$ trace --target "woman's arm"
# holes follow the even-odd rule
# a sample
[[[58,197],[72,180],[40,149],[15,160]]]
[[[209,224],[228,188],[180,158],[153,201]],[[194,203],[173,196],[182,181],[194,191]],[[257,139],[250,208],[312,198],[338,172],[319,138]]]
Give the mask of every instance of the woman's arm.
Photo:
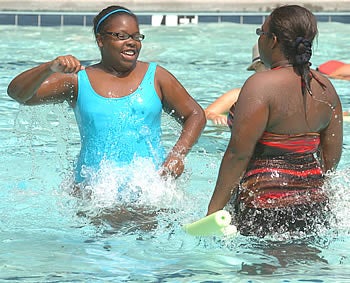
[[[65,56],[61,56],[49,62],[44,63],[20,74],[12,80],[8,87],[7,92],[10,97],[23,104],[33,105],[51,102],[61,102],[69,98],[71,99],[76,90],[76,73],[83,68],[78,60],[74,57],[70,55]]]
[[[257,93],[256,85],[259,85],[261,82],[251,79],[246,82],[241,91],[239,98],[235,107],[235,113],[232,127],[230,140],[221,163],[215,188],[208,207],[208,215],[224,208],[237,188],[251,158],[253,154],[257,142],[265,130],[268,121],[269,113],[269,106],[262,94]]]
[[[332,90],[336,98],[335,108],[332,113],[331,119],[329,125],[321,133],[320,140],[321,138],[321,148],[323,163],[323,168],[325,172],[334,171],[337,167],[341,157],[342,152],[343,140],[343,115],[342,106],[339,98],[334,88],[332,86]]]
[[[205,113],[208,120],[212,120],[215,124],[226,125],[227,125],[227,113],[232,105],[233,104],[237,101],[241,88],[236,88],[230,90],[222,95],[211,104],[205,109]]]
[[[328,75],[328,77],[336,79],[349,80],[350,80],[350,64],[345,64],[337,69],[332,73]]]
[[[175,177],[177,177],[181,175],[184,169],[183,160],[200,136],[206,124],[206,120],[204,111],[198,103],[190,96],[186,90],[175,77],[163,68],[158,66],[156,73],[156,81],[159,86],[162,98],[164,110],[172,115],[182,126],[182,131],[177,141],[163,164],[164,174],[169,173]]]

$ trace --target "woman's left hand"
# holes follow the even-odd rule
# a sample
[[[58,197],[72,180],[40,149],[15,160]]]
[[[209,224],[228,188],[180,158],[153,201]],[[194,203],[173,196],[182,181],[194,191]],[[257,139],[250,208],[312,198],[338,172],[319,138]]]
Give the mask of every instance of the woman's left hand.
[[[172,155],[173,156],[169,156],[163,164],[161,169],[160,170],[160,175],[163,176],[171,176],[175,178],[177,178],[183,173],[184,169],[184,157],[180,156],[176,156]]]

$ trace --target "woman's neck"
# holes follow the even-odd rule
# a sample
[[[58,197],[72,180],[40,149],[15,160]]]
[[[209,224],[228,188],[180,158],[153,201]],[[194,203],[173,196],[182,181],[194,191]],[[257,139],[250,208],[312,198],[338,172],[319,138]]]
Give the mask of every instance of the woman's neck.
[[[108,73],[116,77],[118,77],[120,78],[128,76],[135,68],[136,67],[136,63],[132,68],[128,69],[116,68],[116,67],[111,65],[105,64],[104,64],[101,62],[98,64],[100,69],[101,69],[107,73]]]
[[[282,60],[284,61],[279,61],[272,64],[271,65],[271,69],[278,69],[283,68],[290,67],[294,66],[287,60]]]

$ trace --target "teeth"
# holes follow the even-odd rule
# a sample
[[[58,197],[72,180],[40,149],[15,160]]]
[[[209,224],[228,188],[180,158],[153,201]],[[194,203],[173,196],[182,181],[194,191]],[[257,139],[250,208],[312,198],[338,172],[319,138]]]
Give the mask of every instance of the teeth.
[[[135,55],[135,51],[128,50],[130,51],[124,51],[123,53],[127,55],[131,55],[129,56]]]

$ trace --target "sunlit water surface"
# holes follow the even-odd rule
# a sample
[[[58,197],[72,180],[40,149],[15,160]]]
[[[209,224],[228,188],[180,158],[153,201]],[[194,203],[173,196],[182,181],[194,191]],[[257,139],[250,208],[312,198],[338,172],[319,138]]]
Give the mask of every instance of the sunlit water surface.
[[[202,136],[186,160],[186,172],[178,181],[160,181],[149,163],[137,160],[129,170],[133,175],[129,191],[117,197],[112,185],[124,174],[105,164],[100,173],[101,183],[94,189],[91,201],[78,199],[67,194],[73,163],[79,148],[79,137],[73,113],[67,104],[30,107],[20,106],[6,96],[6,88],[11,79],[21,71],[64,54],[73,54],[87,65],[99,61],[99,53],[90,28],[76,27],[50,28],[1,26],[0,83],[0,151],[1,155],[0,186],[0,282],[349,282],[350,275],[349,204],[349,173],[350,151],[349,123],[344,124],[344,149],[342,158],[330,192],[333,208],[338,220],[329,231],[320,231],[318,237],[308,237],[308,235],[276,237],[265,239],[239,236],[231,238],[195,238],[184,233],[180,226],[204,216],[215,182],[219,165],[229,137],[228,129],[208,123]],[[220,94],[232,88],[241,86],[250,73],[245,70],[251,59],[251,48],[257,39],[254,33],[256,26],[231,24],[203,24],[196,26],[164,27],[141,26],[146,36],[140,60],[157,62],[175,75],[204,108]],[[347,60],[350,47],[349,25],[321,22],[318,40],[314,47],[313,67],[329,59]],[[169,150],[181,128],[164,114],[163,125],[165,145]],[[350,108],[349,81],[333,81],[346,110]],[[132,188],[137,188],[140,197],[135,198]],[[138,203],[131,208],[123,209],[130,202]]]

